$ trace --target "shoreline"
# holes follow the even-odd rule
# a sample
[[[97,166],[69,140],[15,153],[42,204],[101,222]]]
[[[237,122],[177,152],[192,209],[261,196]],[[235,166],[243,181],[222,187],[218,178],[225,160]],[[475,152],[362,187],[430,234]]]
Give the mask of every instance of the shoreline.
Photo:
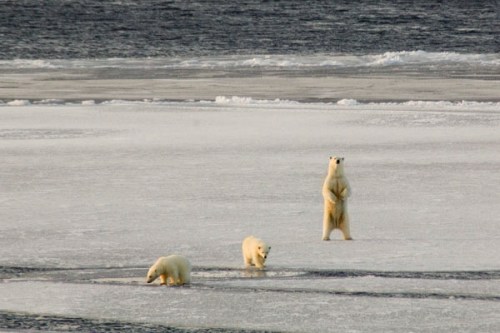
[[[102,105],[119,103],[160,104],[203,103],[216,103],[219,97],[228,99],[228,105],[238,105],[238,102],[231,103],[232,98],[244,100],[250,98],[248,104],[253,105],[270,103],[271,107],[275,103],[294,103],[297,105],[339,105],[362,106],[370,106],[379,107],[388,106],[392,107],[397,106],[406,106],[417,105],[420,103],[436,103],[437,108],[439,103],[450,103],[446,106],[452,106],[463,107],[468,104],[475,105],[498,106],[500,99],[470,100],[457,99],[453,100],[412,100],[396,99],[364,100],[337,98],[333,99],[325,98],[307,98],[299,100],[277,99],[258,99],[245,96],[224,96],[220,95],[213,99],[161,99],[157,98],[133,99],[84,99],[80,98],[62,99],[0,99],[0,107],[39,106],[77,106]],[[225,103],[217,103],[222,106]],[[244,105],[247,103],[243,102],[240,104]],[[347,104],[342,104],[345,100]]]
[[[459,101],[500,102],[500,81],[496,75],[479,74],[473,75],[464,73],[453,76],[443,73],[414,73],[406,72],[384,73],[378,72],[349,74],[337,72],[332,73],[294,72],[268,73],[260,76],[258,72],[242,73],[236,71],[226,72],[204,70],[188,73],[145,73],[139,70],[130,70],[124,71],[107,69],[99,72],[95,70],[36,70],[31,72],[3,73],[0,82],[0,100],[5,101],[19,100],[40,101],[52,99],[66,101],[77,101],[92,100],[96,101],[119,100],[135,101],[149,99],[165,101],[189,101],[214,100],[218,96],[233,96],[248,97],[259,100],[287,100],[308,103],[328,103],[346,99],[352,99],[362,102],[374,102],[379,103],[417,101]]]

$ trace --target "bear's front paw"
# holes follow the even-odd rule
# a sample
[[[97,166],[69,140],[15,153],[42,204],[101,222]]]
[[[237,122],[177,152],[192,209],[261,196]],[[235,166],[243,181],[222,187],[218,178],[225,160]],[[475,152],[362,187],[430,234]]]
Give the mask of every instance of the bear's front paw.
[[[322,240],[325,241],[330,241],[330,238],[328,237],[323,237]]]

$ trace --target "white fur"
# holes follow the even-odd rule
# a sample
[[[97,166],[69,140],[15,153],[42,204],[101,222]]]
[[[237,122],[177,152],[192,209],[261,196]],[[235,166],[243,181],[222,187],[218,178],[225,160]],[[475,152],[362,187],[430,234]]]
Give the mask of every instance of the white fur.
[[[350,196],[351,192],[349,184],[344,174],[344,159],[339,157],[330,157],[328,173],[324,182],[322,192],[324,200],[323,236],[322,237],[323,240],[330,240],[330,234],[335,229],[340,229],[343,233],[345,240],[351,240],[349,220],[347,209],[347,198]]]
[[[167,281],[170,279],[170,285],[181,285],[190,283],[191,264],[185,257],[178,255],[170,255],[170,256],[158,258],[154,265],[149,269],[146,280],[148,284],[152,282],[159,277],[161,281],[160,285],[167,285]]]
[[[247,268],[254,264],[258,269],[264,269],[266,260],[268,255],[271,248],[263,241],[253,236],[248,236],[243,240],[242,244],[242,248],[244,263]]]

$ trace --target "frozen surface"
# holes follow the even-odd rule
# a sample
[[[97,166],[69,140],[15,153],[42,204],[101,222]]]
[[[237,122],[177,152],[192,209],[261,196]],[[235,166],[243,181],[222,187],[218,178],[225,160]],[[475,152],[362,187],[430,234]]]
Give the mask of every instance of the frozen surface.
[[[123,102],[33,105],[22,103],[0,106],[0,246],[0,311],[5,323],[29,314],[184,327],[254,329],[294,332],[422,332],[499,332],[500,198],[500,108],[497,103],[416,102],[399,104],[365,104],[349,99],[336,104],[312,104],[220,97],[214,102]],[[330,155],[344,156],[353,193],[349,205],[354,242],[341,241],[337,232],[331,242],[321,242],[322,199],[321,187]],[[166,288],[144,284],[146,270],[159,256],[176,252],[188,256],[195,267],[192,287]],[[267,274],[242,272],[241,240],[250,233],[262,238],[272,245]]]
[[[309,101],[335,101],[346,98],[367,101],[406,101],[410,100],[453,101],[500,101],[500,57],[499,53],[483,54],[467,54],[447,52],[403,51],[364,55],[340,54],[280,55],[242,55],[220,56],[87,59],[26,59],[0,60],[0,99],[9,102],[16,100],[108,100],[117,99],[132,100],[155,99],[178,100],[213,100],[218,96],[243,96],[255,99]]]

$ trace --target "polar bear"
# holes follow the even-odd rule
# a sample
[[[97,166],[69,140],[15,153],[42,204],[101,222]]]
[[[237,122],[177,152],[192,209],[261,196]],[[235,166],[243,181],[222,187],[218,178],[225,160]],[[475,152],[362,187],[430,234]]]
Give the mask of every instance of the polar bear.
[[[158,258],[156,262],[150,268],[147,274],[147,284],[152,282],[159,277],[161,281],[160,285],[167,285],[167,280],[170,279],[170,285],[181,285],[190,283],[191,264],[185,257],[178,255],[170,255],[170,256]]]
[[[344,157],[330,157],[328,173],[324,182],[322,192],[324,200],[323,234],[322,239],[326,241],[330,240],[330,234],[335,229],[340,229],[343,233],[345,240],[352,240],[350,233],[349,217],[347,211],[347,198],[351,195],[351,190],[348,182],[344,174]]]
[[[251,265],[255,265],[258,269],[262,270],[265,266],[265,262],[270,251],[271,247],[269,246],[263,241],[253,236],[248,236],[243,240],[242,244],[242,248],[244,263],[247,268],[251,266]]]

